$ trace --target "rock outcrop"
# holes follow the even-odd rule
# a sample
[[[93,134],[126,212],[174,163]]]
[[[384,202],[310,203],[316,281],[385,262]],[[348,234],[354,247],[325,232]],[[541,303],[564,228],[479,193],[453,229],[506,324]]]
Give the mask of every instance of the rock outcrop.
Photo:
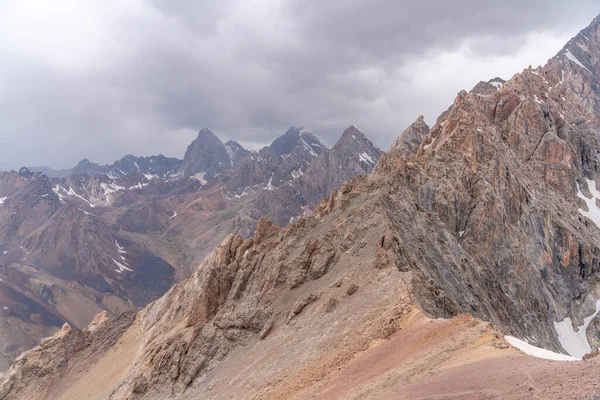
[[[417,120],[402,132],[389,148],[388,153],[390,153],[407,156],[415,155],[423,139],[429,132],[429,127],[425,122],[423,116],[420,116]]]

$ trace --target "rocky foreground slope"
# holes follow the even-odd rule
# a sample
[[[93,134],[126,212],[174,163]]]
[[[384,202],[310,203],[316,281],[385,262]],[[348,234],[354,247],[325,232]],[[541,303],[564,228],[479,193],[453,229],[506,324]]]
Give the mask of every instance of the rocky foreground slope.
[[[410,138],[398,141],[381,158],[374,173],[348,181],[317,206],[311,215],[283,228],[261,218],[253,238],[230,235],[204,259],[193,275],[136,315],[127,314],[108,322],[100,315],[96,324],[81,332],[66,326],[54,337],[21,356],[1,379],[0,395],[4,398],[271,398],[354,397],[408,398],[416,392],[425,397],[440,394],[478,398],[583,398],[598,392],[598,379],[592,374],[598,359],[561,364],[525,358],[503,342],[502,334],[510,334],[532,345],[579,359],[599,346],[600,222],[596,182],[599,175],[600,129],[600,20],[599,16],[543,67],[527,69],[503,83],[496,79],[459,94],[453,104],[430,130],[419,120],[407,130]],[[487,381],[485,371],[496,368],[502,375]],[[422,140],[414,155],[407,154],[421,135]],[[480,380],[460,381],[461,372]]]

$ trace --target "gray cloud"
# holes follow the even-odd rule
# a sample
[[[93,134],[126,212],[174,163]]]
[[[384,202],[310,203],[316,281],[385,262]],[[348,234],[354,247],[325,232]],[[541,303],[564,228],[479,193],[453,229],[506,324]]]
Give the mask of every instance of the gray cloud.
[[[431,122],[450,104],[458,90],[471,87],[478,81],[500,75],[506,78],[530,64],[540,64],[557,52],[565,41],[590,22],[600,10],[595,1],[551,2],[541,0],[492,2],[470,0],[454,1],[334,0],[324,1],[288,0],[196,2],[190,1],[146,0],[126,5],[116,0],[92,1],[83,5],[61,0],[46,8],[31,0],[12,0],[0,6],[0,163],[14,166],[47,164],[56,167],[69,167],[85,156],[97,162],[110,162],[127,153],[144,155],[160,153],[180,157],[198,129],[207,125],[224,139],[233,138],[253,148],[268,143],[292,125],[305,126],[332,145],[345,127],[355,123],[383,148],[421,113]]]

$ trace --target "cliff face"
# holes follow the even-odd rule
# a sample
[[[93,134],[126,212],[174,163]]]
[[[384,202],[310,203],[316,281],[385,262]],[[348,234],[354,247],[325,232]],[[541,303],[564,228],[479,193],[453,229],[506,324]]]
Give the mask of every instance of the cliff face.
[[[415,151],[413,139],[383,154],[374,173],[350,180],[315,207],[313,215],[283,228],[261,218],[253,238],[230,235],[202,262],[193,276],[141,311],[125,334],[135,335],[135,355],[116,376],[105,381],[102,390],[114,399],[157,398],[210,394],[214,384],[227,393],[222,376],[230,377],[240,393],[266,397],[295,372],[294,362],[305,368],[320,357],[332,368],[342,364],[373,341],[387,339],[406,324],[414,303],[431,317],[451,317],[465,312],[492,323],[503,331],[537,346],[579,357],[579,350],[570,347],[577,328],[585,330],[590,351],[597,349],[600,257],[600,223],[596,183],[599,174],[600,99],[600,19],[596,19],[544,67],[526,70],[505,82],[482,83],[469,93],[463,91],[432,128],[413,126],[411,136],[425,136]],[[81,382],[85,362],[75,353],[59,363],[53,355],[67,336],[64,332],[45,344],[23,355],[2,378],[2,392],[7,399],[33,396],[40,386],[55,397],[67,394],[72,382]],[[262,359],[256,367],[272,378],[253,382],[226,369],[252,362],[249,354]],[[117,345],[108,349],[88,346],[100,360],[131,347]],[[47,355],[48,365],[39,379],[35,360]],[[345,354],[332,343],[356,344],[356,353]],[[107,329],[102,336],[89,335],[93,344],[119,330]],[[299,389],[319,379],[307,377]]]

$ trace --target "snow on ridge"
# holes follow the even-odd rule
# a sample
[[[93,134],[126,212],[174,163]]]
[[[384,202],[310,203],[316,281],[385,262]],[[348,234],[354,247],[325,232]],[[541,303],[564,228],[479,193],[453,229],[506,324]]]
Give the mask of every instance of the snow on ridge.
[[[553,352],[549,350],[533,346],[526,342],[511,336],[504,336],[505,341],[514,347],[526,354],[539,358],[558,361],[579,361],[580,359],[566,355],[558,353]]]
[[[500,89],[500,88],[503,84],[501,82],[495,81],[490,81],[489,83],[498,89]]]
[[[567,58],[568,59],[577,65],[581,67],[587,71],[591,73],[591,71],[572,54],[569,49],[566,49],[565,55]]]
[[[8,197],[3,197],[1,198],[0,199],[0,205],[2,205],[5,201],[7,198]]]
[[[64,200],[64,197],[71,196],[76,197],[82,200],[88,204],[93,209],[96,205],[75,192],[71,186],[69,186],[69,190],[67,190],[63,187],[59,185],[56,185],[52,190],[58,195],[60,200]],[[61,195],[59,191],[63,191],[66,195]]]

